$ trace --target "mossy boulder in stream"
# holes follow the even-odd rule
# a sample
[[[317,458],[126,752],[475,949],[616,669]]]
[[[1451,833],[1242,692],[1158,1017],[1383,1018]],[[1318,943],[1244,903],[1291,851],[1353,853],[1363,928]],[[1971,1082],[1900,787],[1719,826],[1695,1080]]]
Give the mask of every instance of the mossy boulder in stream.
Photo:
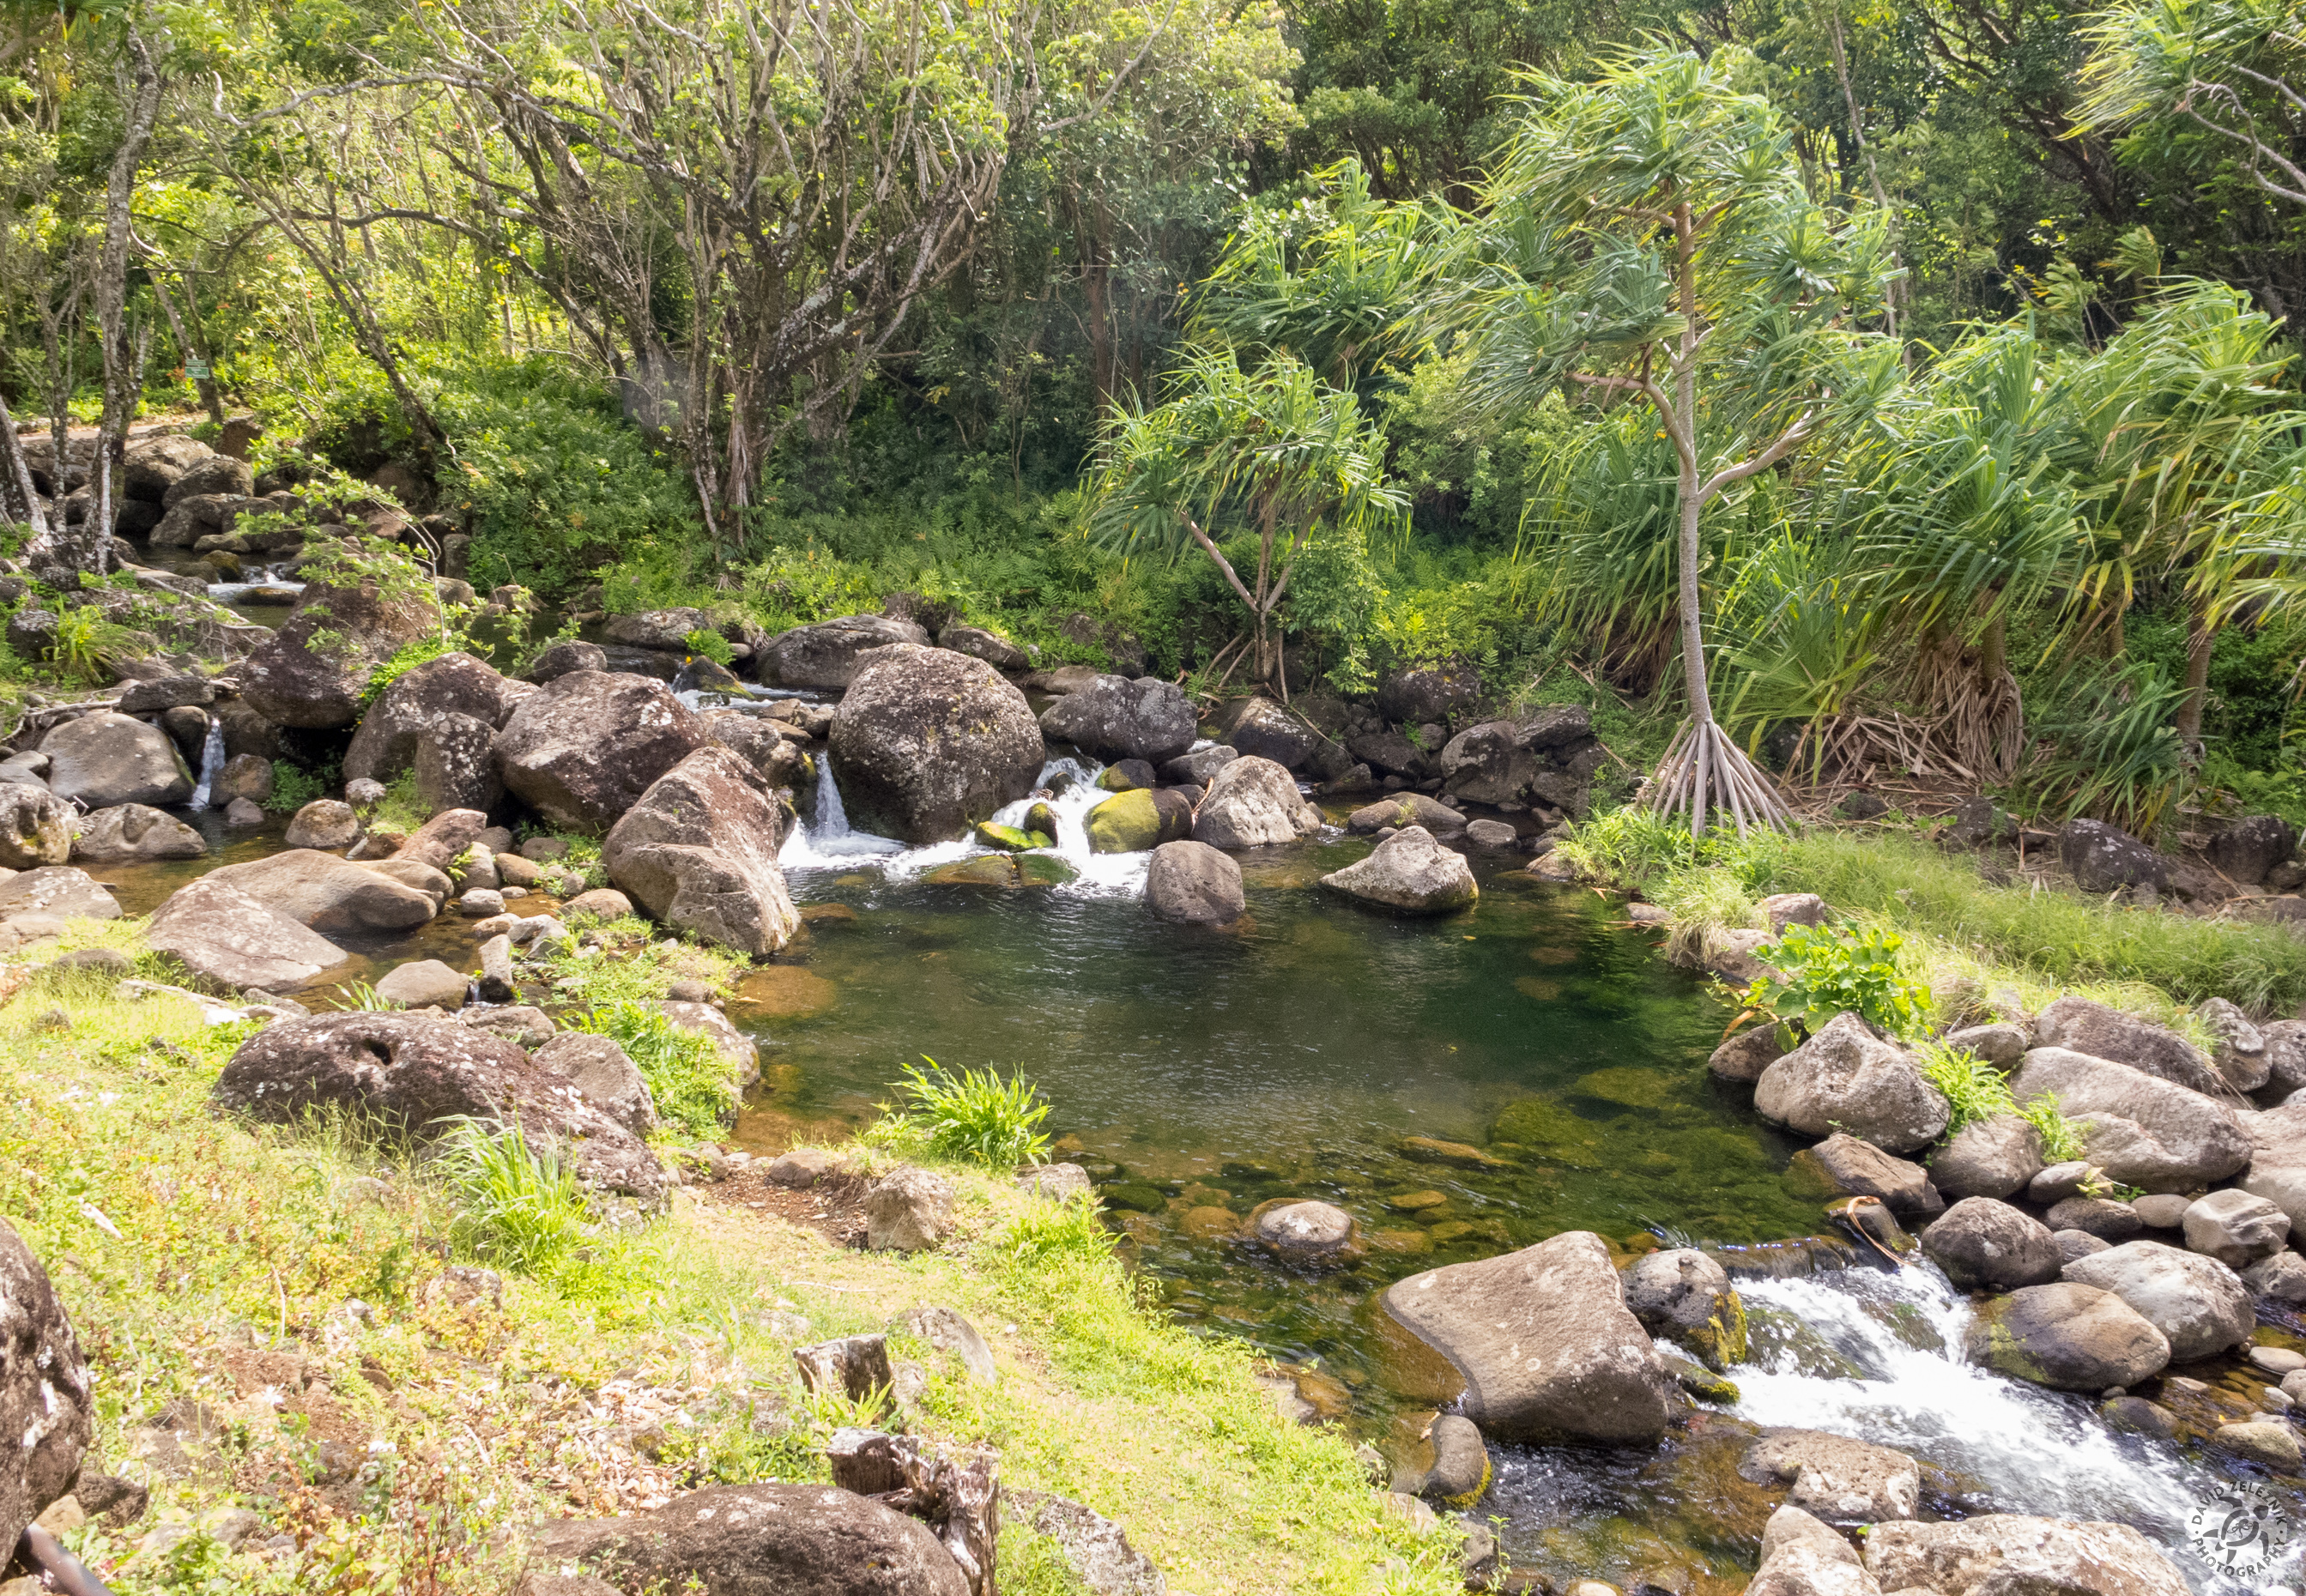
[[[1054,886],[1075,880],[1078,874],[1060,858],[1041,853],[1004,854],[977,856],[931,869],[922,879],[931,884],[1017,889]]]
[[[1091,851],[1099,855],[1148,851],[1165,842],[1184,840],[1190,833],[1193,819],[1191,805],[1182,795],[1172,791],[1140,789],[1119,794],[1100,803],[1089,812],[1085,823]]]
[[[1718,1373],[1747,1360],[1748,1330],[1745,1309],[1721,1263],[1700,1250],[1687,1248],[1653,1252],[1636,1261],[1624,1273],[1627,1305],[1646,1329],[1677,1342]]]
[[[1006,852],[1020,853],[1054,847],[1053,838],[1047,833],[991,822],[982,822],[974,826],[975,836],[981,844]]]

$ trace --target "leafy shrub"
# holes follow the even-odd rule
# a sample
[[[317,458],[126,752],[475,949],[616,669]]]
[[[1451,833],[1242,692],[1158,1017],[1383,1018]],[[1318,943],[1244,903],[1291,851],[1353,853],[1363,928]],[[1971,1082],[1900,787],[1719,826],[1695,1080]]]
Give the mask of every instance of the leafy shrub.
[[[1820,928],[1794,925],[1787,926],[1779,942],[1756,948],[1755,957],[1778,972],[1754,981],[1745,997],[1750,1008],[1775,1016],[1785,1033],[1798,1027],[1814,1033],[1837,1013],[1851,1010],[1887,1034],[1903,1036],[1913,1029],[1931,1003],[1929,988],[1901,977],[1893,958],[1904,940],[1892,931],[1849,926]]]
[[[1969,1124],[2011,1114],[2035,1127],[2046,1165],[2080,1159],[2085,1150],[2080,1129],[2063,1114],[2058,1097],[2049,1093],[2020,1104],[2015,1099],[2005,1076],[1969,1051],[1933,1040],[1921,1043],[1915,1050],[1925,1076],[1947,1097],[1952,1112],[1945,1135],[1950,1138]]]
[[[599,1006],[561,1022],[568,1028],[613,1039],[633,1061],[648,1085],[660,1121],[691,1136],[708,1136],[721,1128],[733,1115],[736,1070],[709,1036],[678,1026],[660,1009],[639,1002],[619,1002]]]
[[[82,605],[62,610],[51,645],[51,663],[57,677],[97,685],[109,679],[114,666],[135,653],[135,637],[128,628],[107,620],[101,610],[91,605]]]
[[[924,1133],[930,1154],[1003,1168],[1046,1162],[1049,1139],[1037,1130],[1050,1110],[1033,1084],[1019,1074],[1004,1080],[989,1070],[952,1073],[924,1055],[928,1071],[909,1063],[896,1089],[910,1101],[900,1115],[910,1125]]]
[[[712,660],[724,667],[732,663],[734,657],[732,646],[726,638],[715,632],[699,628],[687,633],[683,638],[684,646],[689,653]]]
[[[451,1243],[469,1255],[528,1274],[548,1273],[586,1241],[586,1209],[573,1174],[555,1151],[532,1147],[517,1123],[506,1128],[467,1118],[457,1122],[444,1140],[435,1163],[457,1208],[450,1228]]]
[[[272,764],[272,789],[261,806],[267,810],[275,813],[293,813],[324,795],[327,787],[320,777],[284,760],[274,760]]]

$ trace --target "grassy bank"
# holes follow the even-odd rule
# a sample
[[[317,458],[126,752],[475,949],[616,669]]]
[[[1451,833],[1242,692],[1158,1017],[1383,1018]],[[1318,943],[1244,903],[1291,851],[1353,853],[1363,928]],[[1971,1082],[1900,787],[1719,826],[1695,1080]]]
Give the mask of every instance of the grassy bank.
[[[199,1005],[177,997],[116,998],[110,975],[44,976],[0,1009],[0,1088],[15,1108],[0,1131],[0,1210],[47,1264],[98,1374],[100,1470],[149,1478],[152,1506],[139,1523],[91,1523],[65,1537],[122,1592],[503,1592],[520,1561],[525,1527],[543,1517],[629,1511],[705,1482],[824,1477],[818,1446],[858,1409],[802,1395],[790,1349],[826,1336],[887,1328],[912,1306],[950,1303],[985,1332],[1002,1370],[997,1385],[969,1384],[956,1361],[899,1335],[892,1352],[925,1366],[928,1382],[902,1422],[945,1445],[995,1447],[1004,1482],[1067,1494],[1119,1519],[1183,1592],[1439,1592],[1457,1588],[1452,1541],[1385,1516],[1341,1435],[1284,1424],[1238,1346],[1192,1337],[1149,1314],[1087,1210],[1032,1204],[986,1172],[954,1165],[961,1235],[937,1252],[909,1258],[856,1252],[694,1185],[645,1228],[538,1236],[449,1177],[338,1122],[285,1131],[217,1118],[205,1095],[244,1028],[205,1025]],[[1038,1596],[1080,1589],[1050,1545],[1012,1523],[1003,1541],[1004,1590]],[[502,1302],[457,1301],[443,1272],[457,1262],[484,1262],[504,1273]],[[186,1526],[167,1549],[139,1551],[162,1523]],[[81,935],[129,946],[133,927],[113,926]],[[148,1427],[157,1417],[186,1443],[181,1456]]]
[[[1700,935],[1707,927],[1758,926],[1758,900],[1779,892],[1815,892],[1841,915],[1902,935],[1901,962],[1931,986],[1947,1013],[1990,1005],[1995,993],[2008,992],[2032,1009],[2060,992],[2079,992],[2167,1020],[2210,997],[2224,996],[2259,1016],[2287,1018],[2306,1002],[2306,943],[2278,927],[2128,908],[2073,892],[1994,884],[1980,875],[1975,856],[1946,852],[1910,832],[1884,828],[1712,836],[1699,841],[1638,810],[1625,807],[1581,824],[1561,849],[1592,877],[1638,892],[1674,914],[1681,935]]]

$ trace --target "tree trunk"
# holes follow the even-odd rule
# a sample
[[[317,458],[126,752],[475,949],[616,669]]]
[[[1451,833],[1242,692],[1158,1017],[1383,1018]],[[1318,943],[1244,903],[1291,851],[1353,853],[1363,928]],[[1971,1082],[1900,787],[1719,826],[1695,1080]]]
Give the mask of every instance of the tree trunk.
[[[2203,607],[2199,600],[2190,605],[2186,667],[2184,683],[2187,692],[2175,714],[2174,724],[2190,757],[2199,757],[2201,749],[2202,731],[2215,630],[2209,625]]]
[[[188,337],[187,328],[160,274],[153,272],[150,278],[153,292],[169,324],[175,341],[187,368],[198,372],[192,378],[212,422],[222,428],[226,417],[203,344],[197,346]],[[197,321],[197,303],[192,306]]]
[[[15,425],[4,397],[0,398],[0,467],[4,467],[4,477],[0,477],[0,499],[5,499],[11,515],[30,527],[32,540],[45,540],[50,531]]]
[[[133,65],[133,84],[123,141],[112,163],[107,191],[104,235],[96,283],[99,345],[104,363],[103,410],[90,467],[91,504],[77,534],[56,540],[65,565],[82,573],[100,575],[107,568],[116,474],[124,463],[127,431],[132,419],[141,375],[140,352],[126,326],[126,277],[130,260],[132,210],[138,173],[157,118],[160,90],[158,73],[141,36],[132,25],[125,32],[125,47]]]

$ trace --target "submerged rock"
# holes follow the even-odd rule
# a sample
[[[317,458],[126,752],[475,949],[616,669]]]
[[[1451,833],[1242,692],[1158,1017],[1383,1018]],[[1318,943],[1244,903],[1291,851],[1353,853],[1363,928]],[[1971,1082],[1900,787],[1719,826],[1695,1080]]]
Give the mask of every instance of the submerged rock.
[[[1490,1436],[1529,1439],[1563,1436],[1625,1443],[1650,1443],[1663,1434],[1668,1415],[1667,1382],[1655,1366],[1649,1336],[1625,1304],[1619,1279],[1599,1236],[1573,1231],[1505,1256],[1431,1270],[1398,1282],[1383,1295],[1384,1306],[1396,1319],[1446,1357],[1467,1382],[1462,1410]]]
[[[1354,1260],[1360,1253],[1358,1229],[1352,1216],[1328,1202],[1283,1199],[1263,1204],[1251,1216],[1246,1232],[1250,1240],[1282,1261],[1302,1267],[1336,1267]]]
[[[1021,855],[984,855],[949,863],[927,871],[920,879],[929,884],[1012,889],[1049,887],[1067,883],[1078,878],[1078,871],[1055,855],[1037,852]]]
[[[1322,884],[1367,902],[1412,914],[1441,914],[1475,901],[1480,892],[1465,857],[1442,846],[1422,826],[1411,826],[1385,838],[1361,861],[1322,877]]]
[[[828,747],[848,812],[858,827],[920,844],[965,837],[972,824],[1029,792],[1046,757],[1042,735],[1022,693],[986,661],[948,650],[899,644],[862,653],[832,723]]]
[[[1755,1106],[1764,1118],[1821,1139],[1841,1129],[1892,1153],[1911,1152],[1929,1146],[1944,1131],[1952,1114],[1945,1097],[1926,1080],[1910,1054],[1875,1037],[1859,1015],[1839,1013],[1798,1047],[1767,1067],[1757,1084]]]

